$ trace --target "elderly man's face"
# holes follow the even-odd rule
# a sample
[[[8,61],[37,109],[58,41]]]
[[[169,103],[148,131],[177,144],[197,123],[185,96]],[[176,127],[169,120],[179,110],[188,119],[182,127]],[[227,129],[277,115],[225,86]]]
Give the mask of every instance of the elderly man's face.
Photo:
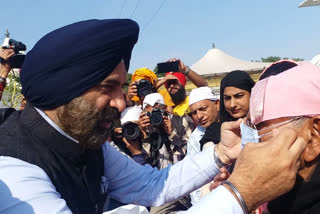
[[[125,104],[122,88],[126,80],[126,68],[122,60],[120,63],[110,75],[100,83],[90,89],[80,96],[76,98],[67,104],[57,109],[58,125],[67,133],[79,141],[83,146],[90,148],[97,148],[103,144],[111,133],[113,122],[116,119],[120,118],[120,112],[124,110]]]
[[[272,130],[276,129],[280,132],[283,127],[287,126],[296,130],[298,136],[304,138],[308,144],[306,150],[302,154],[300,159],[301,163],[300,169],[298,173],[304,180],[308,180],[312,174],[314,168],[318,162],[318,157],[320,153],[320,117],[318,116],[312,118],[308,118],[304,117],[296,119],[289,117],[285,117],[271,120],[263,122],[257,125],[258,132],[261,137],[260,142],[264,142],[269,140],[273,138]]]
[[[190,112],[194,120],[197,121],[198,124],[204,128],[206,128],[212,124],[214,122],[218,121],[219,103],[219,101],[203,100],[190,105]]]

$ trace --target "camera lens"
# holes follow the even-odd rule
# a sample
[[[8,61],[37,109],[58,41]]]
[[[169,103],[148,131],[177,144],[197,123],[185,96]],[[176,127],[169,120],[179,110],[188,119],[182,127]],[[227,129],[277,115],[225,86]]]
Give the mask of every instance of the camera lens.
[[[141,80],[137,85],[138,96],[141,97],[145,97],[147,95],[152,93],[152,85],[149,81],[145,80]]]
[[[150,120],[151,124],[156,125],[161,125],[163,121],[163,119],[162,115],[160,111],[155,111],[157,112],[153,112],[150,117]]]
[[[140,135],[140,130],[138,124],[134,123],[130,123],[132,122],[125,124],[122,129],[122,133],[124,137],[128,140],[132,140],[137,139]]]

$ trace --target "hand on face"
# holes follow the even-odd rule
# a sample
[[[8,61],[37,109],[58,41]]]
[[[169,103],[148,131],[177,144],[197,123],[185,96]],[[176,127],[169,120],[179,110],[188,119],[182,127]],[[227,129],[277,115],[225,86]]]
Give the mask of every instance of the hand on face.
[[[227,122],[223,123],[221,127],[221,139],[219,144],[215,148],[218,155],[223,163],[228,164],[236,160],[240,153],[241,149],[240,125],[242,121],[242,119],[237,120],[239,121]]]
[[[256,144],[251,143],[247,144],[241,152],[239,158],[238,158],[233,172],[228,180],[234,184],[244,199],[248,207],[251,211],[264,202],[269,201],[289,191],[294,186],[296,178],[297,171],[300,165],[300,156],[306,147],[306,141],[302,138],[298,137],[297,132],[290,128],[285,127],[279,132],[275,130],[273,133],[274,137],[269,141]]]

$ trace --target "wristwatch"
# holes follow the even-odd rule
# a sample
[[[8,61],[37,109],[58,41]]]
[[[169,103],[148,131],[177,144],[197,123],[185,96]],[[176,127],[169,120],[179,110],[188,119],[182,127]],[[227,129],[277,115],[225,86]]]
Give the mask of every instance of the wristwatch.
[[[184,74],[186,76],[188,76],[190,71],[191,70],[189,66],[186,66],[187,70]]]

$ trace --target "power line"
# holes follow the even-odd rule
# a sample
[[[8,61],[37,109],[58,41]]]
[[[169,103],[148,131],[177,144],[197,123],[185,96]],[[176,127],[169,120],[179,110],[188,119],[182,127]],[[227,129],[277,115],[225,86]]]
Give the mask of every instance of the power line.
[[[149,24],[150,24],[153,19],[157,14],[166,2],[168,0],[164,0],[160,6],[152,16],[143,29],[142,28],[141,35],[142,35],[145,30]]]
[[[131,18],[132,18],[135,12],[142,0],[139,0],[136,5],[136,6],[133,11],[130,17]]]
[[[119,16],[119,19],[121,17],[124,7],[127,1],[128,0],[124,0],[123,4],[122,4]]]

